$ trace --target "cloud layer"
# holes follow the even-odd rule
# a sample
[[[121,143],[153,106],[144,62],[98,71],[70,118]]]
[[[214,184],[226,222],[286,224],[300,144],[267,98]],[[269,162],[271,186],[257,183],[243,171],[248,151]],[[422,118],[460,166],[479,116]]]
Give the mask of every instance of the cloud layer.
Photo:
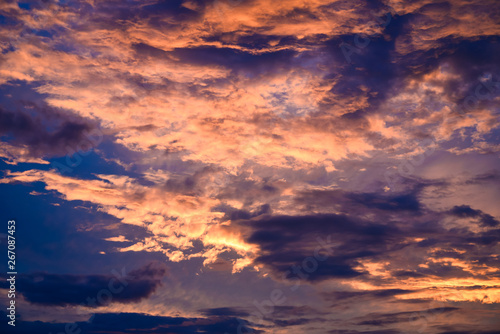
[[[493,314],[500,301],[499,225],[500,91],[500,4],[496,1],[399,1],[289,0],[276,3],[261,0],[89,1],[80,0],[19,2],[10,0],[0,4],[0,153],[4,193],[20,197],[25,188],[38,204],[32,215],[43,216],[43,205],[72,211],[66,227],[90,243],[99,238],[92,250],[95,263],[84,270],[77,265],[62,273],[29,269],[19,276],[19,291],[31,313],[25,325],[53,330],[60,324],[35,322],[54,318],[36,308],[42,305],[70,313],[89,295],[97,295],[114,277],[98,268],[124,261],[135,262],[129,285],[108,304],[94,307],[101,312],[88,332],[231,332],[244,324],[256,332],[297,333],[401,333],[411,323],[413,332],[450,333],[463,331],[485,333],[496,330]],[[255,305],[278,287],[293,294],[270,312],[255,313]],[[158,259],[177,269],[168,271],[143,265]],[[96,217],[82,223],[78,213],[85,212]],[[136,314],[139,305],[148,314]]]

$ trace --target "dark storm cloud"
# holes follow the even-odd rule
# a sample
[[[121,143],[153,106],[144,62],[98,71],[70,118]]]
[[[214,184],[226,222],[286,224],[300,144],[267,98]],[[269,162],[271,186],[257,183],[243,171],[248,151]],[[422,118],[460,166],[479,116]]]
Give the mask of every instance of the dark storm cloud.
[[[296,205],[306,211],[320,211],[330,207],[344,214],[312,214],[300,216],[278,216],[266,215],[244,216],[238,223],[246,231],[245,237],[247,242],[258,245],[260,251],[254,262],[270,267],[279,279],[291,279],[299,277],[311,282],[319,281],[331,278],[359,278],[370,281],[374,278],[359,267],[360,261],[370,260],[386,262],[391,275],[394,280],[411,278],[438,277],[445,279],[475,277],[485,279],[495,276],[494,272],[486,275],[479,272],[474,273],[450,261],[440,262],[439,258],[452,258],[479,266],[496,268],[500,265],[496,259],[489,256],[490,247],[496,247],[500,239],[500,233],[496,228],[485,231],[473,231],[465,227],[446,228],[443,222],[448,215],[456,216],[479,217],[482,225],[488,227],[494,227],[491,216],[465,206],[455,208],[448,212],[433,212],[422,207],[418,199],[419,190],[403,194],[391,195],[368,193],[354,193],[335,190],[303,192],[296,197]],[[330,256],[309,273],[302,273],[302,277],[293,269],[317,252],[318,247],[330,252]],[[368,297],[383,298],[411,292],[404,290],[391,290],[371,291]],[[364,297],[356,293],[344,292],[338,298]],[[405,261],[401,261],[401,254],[405,254]],[[329,245],[324,247],[327,239]],[[408,237],[414,240],[409,242]]]
[[[402,334],[403,332],[391,329],[383,329],[385,330],[373,331],[367,331],[347,330],[332,330],[327,333],[332,334]]]
[[[164,185],[164,189],[169,192],[183,194],[192,196],[197,195],[202,195],[204,191],[204,186],[211,181],[207,179],[220,172],[219,168],[214,167],[206,166],[194,172],[190,175],[178,175],[170,178],[166,181]]]
[[[291,68],[293,59],[298,53],[292,50],[271,51],[258,54],[254,54],[250,52],[238,50],[231,48],[221,48],[209,46],[201,46],[185,48],[177,48],[172,51],[165,51],[144,43],[137,43],[132,46],[139,56],[146,56],[161,59],[178,59],[180,65],[189,64],[203,66],[219,66],[228,68],[236,72],[242,71],[249,75],[269,74],[266,72],[275,72],[277,69],[286,70]],[[250,36],[240,37],[250,39]],[[266,40],[272,39],[267,35]]]
[[[337,291],[329,294],[327,298],[330,299],[330,297],[333,301],[348,300],[356,298],[357,299],[383,298],[387,298],[392,297],[399,295],[409,294],[416,291],[411,290],[397,289],[384,289],[382,290],[358,291]]]
[[[181,0],[165,0],[150,4],[141,7],[141,14],[149,17],[153,14],[165,16],[166,15],[170,16],[175,17],[179,20],[180,19],[194,18],[196,16],[196,12],[184,6],[185,1]],[[199,6],[203,6],[207,1],[195,0],[194,2]]]
[[[425,276],[437,276],[444,279],[449,278],[465,278],[471,276],[470,272],[465,271],[463,268],[448,264],[434,263],[430,263],[432,264],[428,264],[429,268],[419,268],[417,273],[420,277]],[[401,277],[412,277],[410,273],[410,275],[398,276]]]
[[[409,77],[420,76],[434,70],[443,65],[443,69],[451,71],[457,75],[446,80],[443,84],[444,93],[446,97],[457,105],[456,112],[468,112],[475,108],[489,108],[494,107],[496,97],[500,96],[500,66],[495,56],[500,50],[500,40],[496,37],[485,37],[475,41],[465,40],[458,40],[450,38],[446,41],[441,41],[441,45],[432,51],[434,55],[430,54],[431,51],[423,52],[416,52],[400,60],[409,68],[418,69],[413,73],[408,73]]]
[[[321,324],[328,321],[323,317],[328,315],[328,312],[323,312],[317,309],[305,306],[275,306],[274,312],[268,320],[272,321],[275,326],[280,327],[287,327],[298,326],[307,324],[311,324],[311,326],[321,326]],[[291,328],[288,330],[293,331],[293,329]]]
[[[299,193],[295,200],[296,204],[303,206],[308,209],[315,209],[331,207],[337,207],[344,212],[350,212],[354,209],[366,211],[378,210],[390,212],[412,212],[418,214],[421,208],[417,198],[419,191],[417,186],[416,190],[402,194],[365,193],[347,192],[340,190],[317,191],[319,190],[305,191]]]
[[[287,39],[283,36],[277,35],[265,35],[257,33],[242,35],[236,35],[233,33],[222,33],[204,37],[205,42],[218,42],[229,45],[236,44],[242,47],[249,48],[253,50],[259,50],[268,48],[270,42],[278,39],[280,41],[278,45],[282,46],[282,43],[287,43]],[[288,41],[288,45],[293,45],[298,42],[295,38],[293,41]],[[231,43],[225,41],[230,39]]]
[[[358,325],[379,326],[403,322],[408,322],[409,317],[416,318],[412,320],[418,319],[419,317],[424,318],[427,314],[446,313],[451,312],[459,310],[459,308],[453,307],[439,307],[441,308],[436,308],[417,311],[405,312],[401,312],[386,314],[374,314],[366,316],[367,319],[362,321],[358,323]]]
[[[139,57],[148,57],[161,58],[165,58],[170,59],[169,53],[163,50],[154,47],[144,43],[138,43],[132,45],[133,48]]]
[[[466,205],[462,205],[460,206],[456,206],[451,210],[451,214],[452,214],[459,217],[475,217],[480,216],[482,212],[479,210],[473,210],[470,206]]]
[[[203,47],[197,47],[195,48],[179,48],[174,50],[171,54],[175,57],[180,58],[182,63],[186,63],[207,66],[218,66],[225,67],[237,72],[241,71],[252,77],[277,71],[289,69],[294,56],[298,54],[294,51],[287,50],[264,53],[257,55],[242,51],[229,48]]]
[[[272,315],[277,318],[290,317],[302,317],[311,316],[323,315],[328,314],[312,307],[308,306],[291,306],[286,305],[282,306],[275,306]]]
[[[485,35],[473,39],[456,35],[447,35],[426,44],[426,48],[418,49],[405,49],[406,53],[394,56],[400,61],[398,65],[404,75],[422,75],[432,70],[440,63],[445,61],[461,74],[459,80],[466,82],[476,79],[480,71],[498,68],[499,64],[495,60],[495,54],[498,50],[498,37]],[[410,47],[412,34],[420,32],[420,26],[434,26],[434,33],[438,33],[440,29],[445,28],[454,19],[445,14],[449,12],[451,3],[449,2],[427,4],[416,11],[396,18],[387,28],[393,38],[399,37],[404,41],[408,41],[408,46],[402,43],[401,47]],[[461,7],[465,11],[471,10],[487,14],[499,13],[500,7],[497,3],[493,6],[476,3],[470,8]],[[448,22],[443,23],[443,19]]]
[[[126,2],[120,1],[111,1],[97,2],[91,5],[77,1],[68,3],[72,6],[79,9],[80,14],[87,19],[75,23],[80,25],[80,29],[93,29],[97,27],[109,29],[121,29],[125,28],[124,21],[148,22],[149,26],[159,29],[166,29],[175,28],[178,23],[193,21],[200,17],[203,11],[204,5],[204,1],[192,1],[199,7],[199,11],[193,10],[183,6],[186,1],[176,0],[161,1],[146,3],[139,1],[130,1]]]
[[[402,211],[419,211],[419,203],[414,194],[391,196],[384,196],[380,194],[372,193],[364,194],[349,194],[348,198],[350,198],[355,202],[365,206],[368,208],[372,208],[381,210]]]
[[[487,37],[474,41],[465,40],[448,46],[450,50],[448,55],[445,58],[449,64],[460,76],[460,81],[467,83],[473,82],[478,79],[481,75],[488,71],[493,72],[493,74],[499,75],[500,70],[500,66],[495,55],[500,51],[500,39],[496,36],[494,37]],[[449,95],[454,87],[450,85]],[[470,64],[477,64],[474,66],[466,66]]]
[[[443,13],[449,10],[450,4],[446,2],[425,5],[415,12],[402,15],[388,14],[388,18],[381,20],[389,23],[378,25],[383,28],[380,35],[348,34],[334,36],[323,44],[323,51],[328,53],[334,61],[329,70],[331,78],[338,78],[330,91],[343,97],[358,96],[366,96],[369,102],[368,107],[353,114],[345,115],[350,118],[360,118],[367,111],[376,111],[381,103],[390,97],[395,95],[412,79],[419,78],[435,70],[441,65],[445,65],[458,75],[448,80],[443,86],[446,96],[453,102],[461,106],[469,96],[475,96],[482,78],[490,76],[490,84],[480,89],[482,97],[477,103],[476,107],[491,107],[495,97],[500,95],[500,66],[496,59],[500,46],[498,36],[486,36],[473,39],[449,36],[434,40],[429,49],[399,50],[395,43],[402,45],[410,45],[420,26],[431,25],[446,27],[439,22],[444,16],[436,16],[437,11]],[[474,4],[469,10],[498,13],[499,5],[494,9]],[[338,103],[334,99],[330,101],[323,101],[325,107]]]
[[[331,92],[341,96],[364,96],[364,89],[368,88],[370,107],[373,104],[377,105],[386,98],[387,94],[391,91],[394,84],[396,84],[398,65],[392,61],[391,50],[393,47],[393,41],[387,40],[382,37],[369,37],[369,44],[365,47],[357,49],[359,52],[354,53],[352,57],[352,64],[349,62],[350,58],[346,58],[342,48],[344,41],[351,41],[350,43],[354,47],[354,40],[360,36],[354,34],[335,38],[331,43],[330,49],[334,57],[341,66],[333,70],[332,73],[342,74],[342,79],[332,87]]]
[[[490,331],[474,330],[462,331],[458,330],[454,330],[450,331],[441,332],[438,334],[499,334],[500,332],[500,331]]]
[[[65,328],[72,328],[73,332],[79,331],[90,334],[109,333],[119,334],[132,333],[152,334],[161,333],[169,334],[194,333],[219,334],[228,333],[262,333],[262,331],[253,328],[244,320],[233,317],[218,317],[196,318],[172,317],[153,316],[137,313],[99,313],[94,315],[87,322],[78,322],[70,324],[60,323],[51,323],[39,321],[24,321],[16,323],[16,333],[24,334],[33,333],[56,333],[65,332]],[[4,320],[0,325],[0,329],[5,330],[10,329]],[[0,313],[5,319],[5,312],[0,311]]]
[[[96,314],[95,320],[88,327],[88,333],[96,333],[109,331],[115,333],[129,333],[135,330],[139,330],[143,333],[215,333],[235,332],[240,328],[249,328],[248,322],[234,317],[222,317],[192,318],[151,316],[142,314],[132,313],[108,313],[106,314]],[[261,333],[257,330],[254,330],[255,333]]]
[[[206,316],[229,316],[242,317],[247,316],[250,314],[249,313],[238,308],[226,307],[222,307],[220,308],[203,309],[199,311]]]
[[[487,226],[493,227],[498,225],[500,223],[490,215],[486,214],[479,210],[475,210],[470,207],[471,206],[465,205],[455,206],[450,210],[450,214],[458,217],[465,218],[463,217],[472,218],[479,218],[482,225]]]
[[[274,320],[274,324],[279,327],[285,327],[296,326],[305,324],[313,322],[317,323],[318,321],[317,319],[297,318],[296,319],[282,320]]]
[[[29,85],[13,85],[11,86],[2,86],[1,92],[5,95],[0,98],[0,135],[3,140],[15,145],[27,146],[32,157],[42,157],[61,156],[74,153],[80,149],[87,150],[95,146],[95,131],[100,131],[96,123],[48,105],[39,94],[35,93]]]
[[[57,122],[53,131],[48,130],[48,126],[43,124],[44,120],[39,118],[33,117],[21,111],[13,112],[0,108],[0,133],[5,136],[8,136],[12,138],[11,142],[25,145],[29,145],[30,150],[34,156],[60,155],[64,155],[68,153],[67,147],[74,149],[84,140],[88,141],[85,134],[90,132],[94,127],[88,123],[61,119]]]
[[[356,219],[352,219],[344,215],[325,214],[321,215],[264,217],[244,224],[253,231],[247,237],[247,242],[260,245],[261,253],[257,258],[256,262],[268,265],[282,273],[286,273],[293,264],[300,263],[305,258],[313,255],[315,247],[319,245],[317,240],[317,236],[331,236],[335,244],[334,256],[329,257],[326,261],[313,272],[307,275],[307,280],[314,281],[332,278],[344,278],[360,276],[364,273],[353,269],[358,263],[357,259],[374,256],[386,252],[389,245],[389,241],[400,233],[397,227],[367,222]]]
[[[22,274],[17,277],[17,291],[23,295],[25,299],[31,303],[52,306],[83,305],[91,307],[98,307],[107,305],[110,301],[114,303],[134,303],[151,295],[161,283],[161,278],[166,272],[165,266],[151,263],[143,267],[132,271],[123,276],[123,271],[112,275],[60,275],[44,273]],[[104,302],[95,302],[96,297]],[[102,294],[102,290],[106,290],[110,293]],[[7,283],[3,282],[3,288],[7,287]],[[87,302],[90,297],[94,302]]]
[[[466,184],[483,184],[486,182],[499,182],[500,180],[500,171],[496,170],[494,170],[489,172],[477,175],[466,181]]]
[[[235,221],[244,219],[248,219],[259,216],[265,214],[270,214],[271,210],[270,205],[266,204],[261,206],[256,210],[252,212],[247,211],[243,210],[238,210],[234,208],[230,207],[224,210],[225,212],[226,210],[226,218],[232,221]]]
[[[331,88],[331,93],[344,97],[361,96],[367,96],[370,106],[364,110],[359,110],[355,113],[343,116],[352,119],[356,119],[362,117],[364,111],[374,111],[388,97],[395,93],[401,81],[401,65],[394,61],[394,44],[397,37],[407,31],[408,17],[391,14],[388,8],[375,1],[366,7],[364,16],[375,23],[382,30],[380,34],[371,35],[359,34],[345,34],[334,36],[323,43],[322,48],[334,61],[329,74],[324,78],[340,78]],[[326,107],[336,105],[334,98],[332,101],[324,101],[322,106]],[[380,16],[373,15],[375,10],[381,10],[384,14]]]

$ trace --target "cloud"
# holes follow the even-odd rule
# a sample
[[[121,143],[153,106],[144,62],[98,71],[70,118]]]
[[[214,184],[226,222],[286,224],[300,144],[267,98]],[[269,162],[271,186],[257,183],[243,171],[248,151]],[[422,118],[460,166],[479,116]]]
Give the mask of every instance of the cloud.
[[[487,282],[496,286],[498,269],[487,245],[498,245],[496,225],[483,223],[484,214],[466,207],[456,207],[449,213],[429,212],[420,205],[417,195],[419,191],[407,194],[377,196],[373,194],[350,193],[337,190],[303,193],[295,199],[299,210],[318,211],[328,208],[341,213],[299,215],[294,216],[265,215],[239,220],[246,242],[258,245],[258,250],[253,262],[271,271],[276,279],[293,283],[298,279],[305,282],[318,283],[327,280],[336,279],[356,287],[365,286],[364,291],[343,292],[345,297],[361,297],[367,294],[373,297],[382,298],[410,294],[424,296],[432,287],[445,286],[450,279],[467,286],[467,280]],[[449,215],[472,217],[480,217],[479,223],[485,230],[476,228],[477,224],[458,228],[449,223]],[[481,300],[479,293],[464,294],[458,298]],[[413,282],[418,284],[403,285],[402,282]],[[417,290],[407,290],[408,286],[414,286]],[[323,260],[320,255],[325,253],[329,255]],[[378,290],[384,285],[388,290]]]
[[[60,127],[51,133],[46,131],[42,124],[33,120],[33,118],[21,112],[10,112],[0,109],[0,118],[2,126],[0,129],[3,135],[12,136],[18,141],[27,146],[38,155],[46,155],[50,148],[56,154],[61,155],[66,153],[66,146],[73,147],[80,146],[83,139],[85,140],[84,133],[89,133],[91,127],[84,123],[70,122],[66,122],[60,125]]]
[[[20,333],[32,333],[33,331],[56,332],[64,332],[66,328],[70,328],[96,334],[110,332],[123,334],[138,330],[142,333],[218,333],[233,332],[245,330],[255,333],[262,333],[262,331],[253,328],[244,320],[238,318],[230,317],[187,318],[181,317],[169,317],[155,316],[137,313],[96,313],[87,322],[63,323],[52,323],[37,321],[16,323],[16,330]],[[7,329],[7,324],[3,323],[0,328]]]
[[[499,48],[498,1],[386,1],[352,2],[343,0],[244,1],[69,1],[65,2],[5,3],[0,4],[0,90],[0,155],[10,166],[0,183],[17,187],[34,184],[81,208],[89,205],[123,223],[136,226],[138,237],[110,228],[105,236],[124,257],[130,252],[156,252],[181,265],[183,261],[218,272],[271,277],[274,283],[294,284],[298,275],[293,269],[315,254],[319,237],[330,240],[332,254],[301,280],[310,290],[334,300],[337,310],[349,301],[371,304],[436,299],[492,304],[499,301],[499,266],[498,151]],[[49,305],[73,305],[82,295],[77,291],[94,294],[107,284],[108,275],[83,275],[27,274],[19,277],[26,283],[26,300]],[[322,320],[293,309],[277,309],[297,316],[277,318],[270,326],[309,332],[339,328],[336,333],[406,332],[399,322],[411,309],[395,312],[387,312],[324,328]],[[162,331],[209,331],[237,327],[249,310],[235,305],[201,310],[207,318],[181,320],[146,318]],[[105,140],[101,146],[92,144],[104,164],[116,164],[123,168],[104,171],[90,163],[66,175],[18,163],[46,164],[86,146],[91,132],[99,130]],[[148,279],[145,271],[128,297],[122,302],[143,300],[159,287],[159,278]],[[34,294],[34,290],[51,291],[58,281],[70,291],[66,297]],[[437,319],[433,331],[454,331]],[[124,315],[105,315],[102,321],[121,322]],[[146,316],[130,314],[139,324]],[[446,315],[458,320],[459,309]],[[346,44],[353,53],[346,56]],[[99,331],[112,331],[104,325]]]
[[[420,317],[424,317],[425,314],[430,313],[437,313],[437,312],[441,313],[452,312],[460,309],[459,308],[453,307],[441,307],[443,308],[430,309],[426,310],[422,310],[420,314],[413,312],[402,312],[389,314],[377,315],[371,315],[369,320],[364,320],[359,323],[359,325],[382,326],[399,322],[407,322],[409,317],[413,316]]]
[[[221,308],[216,308],[199,310],[206,316],[231,316],[242,317],[247,316],[250,314],[246,312],[237,308],[223,307]]]
[[[474,218],[479,217],[482,225],[485,226],[489,226],[493,227],[498,225],[500,223],[489,214],[485,214],[479,210],[473,210],[470,206],[466,205],[462,205],[460,206],[454,206],[450,212],[452,215],[463,218],[467,218],[472,217]]]
[[[332,241],[328,241],[335,250],[333,250],[334,255],[326,259],[325,263],[312,272],[305,275],[307,280],[313,281],[331,278],[349,278],[361,276],[365,272],[353,269],[359,264],[357,260],[365,257],[374,256],[385,251],[386,241],[398,233],[398,228],[386,226],[379,224],[372,224],[348,218],[346,215],[314,215],[295,217],[282,216],[265,218],[247,223],[252,231],[247,238],[247,242],[258,244],[261,252],[254,262],[268,265],[288,277],[298,277],[289,270],[294,264],[301,263],[306,257],[313,256],[316,247],[322,248],[317,240],[319,236],[332,236]]]
[[[116,275],[85,275],[36,273],[19,275],[15,281],[19,283],[16,290],[30,303],[51,306],[84,306],[94,308],[106,306],[111,303],[135,303],[150,296],[161,283],[161,279],[166,273],[166,267],[151,263],[141,268],[133,270],[124,275],[118,270]],[[8,288],[6,282],[2,288]]]
[[[239,231],[224,228],[211,223],[214,219],[224,216],[224,212],[211,210],[219,204],[219,200],[206,196],[196,196],[192,193],[183,194],[190,187],[194,187],[194,183],[185,188],[186,183],[182,182],[182,187],[175,187],[176,181],[158,184],[152,187],[143,185],[136,180],[127,176],[109,175],[100,175],[94,179],[84,180],[60,175],[52,171],[38,171],[32,170],[25,172],[9,172],[1,183],[8,183],[16,181],[27,182],[42,181],[47,184],[46,190],[56,190],[64,199],[69,201],[78,200],[99,204],[100,210],[118,218],[124,223],[145,228],[152,235],[132,245],[119,250],[123,252],[132,251],[163,252],[172,261],[176,262],[195,257],[206,257],[206,264],[216,262],[219,254],[234,249],[243,256],[250,250],[251,246],[242,242]],[[206,248],[196,251],[193,241],[202,240]],[[208,169],[198,175],[194,180],[213,175]],[[195,185],[200,188],[200,183]],[[171,191],[176,191],[173,196]]]

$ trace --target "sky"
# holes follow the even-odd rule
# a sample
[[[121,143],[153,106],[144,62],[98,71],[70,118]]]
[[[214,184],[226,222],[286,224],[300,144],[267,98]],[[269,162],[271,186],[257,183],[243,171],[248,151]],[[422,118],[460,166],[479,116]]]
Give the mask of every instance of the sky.
[[[0,333],[109,334],[198,333],[232,334],[251,333],[371,334],[426,333],[500,333],[500,3],[496,0],[401,1],[293,0],[274,1],[254,0],[46,0],[23,2],[4,0],[0,4],[0,245],[7,254],[10,221],[15,220],[16,282],[16,326],[9,325],[10,286],[6,255],[0,262]]]

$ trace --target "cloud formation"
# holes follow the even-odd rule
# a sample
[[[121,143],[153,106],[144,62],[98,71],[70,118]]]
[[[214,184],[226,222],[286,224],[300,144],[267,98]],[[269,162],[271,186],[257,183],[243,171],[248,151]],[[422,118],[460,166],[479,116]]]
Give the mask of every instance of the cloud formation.
[[[500,4],[496,0],[412,1],[289,0],[273,3],[261,0],[89,1],[84,0],[19,2],[11,0],[0,3],[0,157],[3,168],[0,185],[13,193],[31,186],[30,195],[73,207],[75,213],[94,210],[113,220],[100,240],[112,246],[98,251],[108,260],[158,257],[177,267],[179,277],[217,275],[244,288],[251,282],[261,291],[279,284],[284,291],[299,284],[310,292],[301,302],[290,297],[287,305],[274,305],[272,314],[263,314],[263,324],[251,323],[253,299],[237,299],[234,303],[222,298],[209,307],[196,305],[196,298],[186,292],[175,307],[188,313],[177,313],[154,298],[173,294],[160,283],[165,272],[147,267],[134,271],[127,290],[117,296],[88,332],[235,332],[243,320],[257,332],[405,333],[406,318],[412,318],[412,330],[432,333],[491,332],[497,324],[490,315],[500,301],[499,227],[500,79]],[[20,275],[19,291],[28,303],[68,309],[105,288],[113,276],[51,273],[36,270]],[[226,291],[220,278],[205,284],[187,280],[198,289]],[[67,224],[83,235],[103,227],[90,220],[84,229]],[[150,315],[127,314],[134,303],[146,307]],[[59,325],[26,322],[26,326],[42,326],[51,330]],[[61,288],[68,292],[64,295],[53,292]],[[69,163],[69,169],[54,168]],[[314,308],[302,305],[314,301]]]
[[[127,272],[125,268],[108,275],[64,275],[41,273],[22,274],[17,277],[18,286],[17,290],[29,303],[51,306],[83,306],[93,308],[102,307],[112,303],[134,303],[150,296],[161,283],[161,279],[167,270],[164,266],[151,263],[141,268]],[[1,288],[8,289],[8,282],[2,284]]]

